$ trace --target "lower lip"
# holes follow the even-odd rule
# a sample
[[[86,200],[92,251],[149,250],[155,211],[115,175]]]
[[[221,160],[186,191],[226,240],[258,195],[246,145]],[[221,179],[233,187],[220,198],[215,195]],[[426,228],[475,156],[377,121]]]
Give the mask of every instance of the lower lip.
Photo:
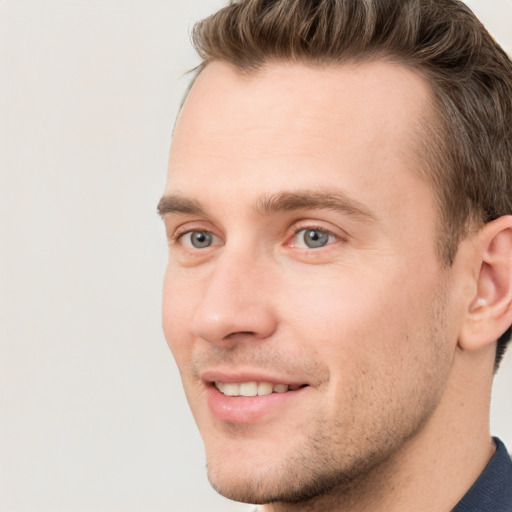
[[[249,397],[233,397],[222,394],[216,387],[212,385],[206,391],[208,405],[213,416],[219,420],[224,422],[242,424],[254,423],[270,413],[277,412],[291,401],[298,397],[306,391],[307,387],[303,387],[298,389],[281,393],[272,393],[268,395]]]

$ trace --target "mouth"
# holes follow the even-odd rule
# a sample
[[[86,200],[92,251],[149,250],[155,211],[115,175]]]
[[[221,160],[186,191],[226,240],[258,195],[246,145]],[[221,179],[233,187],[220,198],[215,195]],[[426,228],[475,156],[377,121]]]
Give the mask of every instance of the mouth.
[[[271,395],[273,393],[285,393],[289,391],[294,391],[300,388],[307,386],[307,384],[298,385],[277,383],[252,381],[239,383],[216,381],[213,383],[219,392],[226,396],[233,397],[251,397]]]
[[[214,371],[204,372],[201,376],[206,388],[206,397],[209,410],[213,417],[225,424],[256,424],[262,421],[266,423],[276,420],[286,414],[290,414],[292,403],[296,405],[301,398],[309,395],[308,391],[312,389],[310,384],[298,381],[289,380],[284,377],[272,377],[250,372],[238,375]]]

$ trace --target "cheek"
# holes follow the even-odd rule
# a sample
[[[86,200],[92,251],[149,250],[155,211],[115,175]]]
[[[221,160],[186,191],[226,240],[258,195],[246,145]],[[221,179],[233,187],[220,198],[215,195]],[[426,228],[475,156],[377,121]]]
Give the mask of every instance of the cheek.
[[[327,271],[317,271],[308,275],[296,276],[280,284],[278,302],[288,311],[282,315],[284,319],[291,326],[299,326],[309,339],[317,339],[318,349],[342,351],[344,346],[361,347],[375,329],[375,324],[384,320],[388,325],[388,330],[394,329],[395,320],[392,313],[398,310],[390,306],[398,300],[393,294],[402,287],[395,283],[396,278],[388,272],[379,274],[359,271],[355,269],[336,267]]]
[[[413,369],[423,357],[430,357],[432,347],[427,341],[432,319],[429,309],[434,299],[433,294],[428,292],[433,283],[420,283],[418,287],[410,285],[402,272],[398,273],[389,268],[378,272],[356,272],[351,269],[335,269],[332,274],[318,275],[314,278],[290,281],[281,287],[284,291],[280,293],[279,303],[285,305],[287,313],[283,313],[289,328],[295,331],[294,337],[302,340],[314,354],[329,365],[332,379],[345,383],[363,373],[391,379],[393,371],[399,369],[404,374],[412,375]]]
[[[182,360],[190,350],[192,345],[190,342],[190,326],[194,309],[194,300],[197,300],[197,291],[194,293],[190,284],[179,279],[179,274],[175,272],[170,265],[166,271],[164,279],[162,302],[162,324],[165,337],[168,344],[178,364],[182,364]]]

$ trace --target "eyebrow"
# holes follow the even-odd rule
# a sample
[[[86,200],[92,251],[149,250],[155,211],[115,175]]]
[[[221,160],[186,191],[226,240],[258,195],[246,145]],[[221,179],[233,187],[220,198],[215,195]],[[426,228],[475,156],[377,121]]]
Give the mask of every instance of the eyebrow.
[[[273,213],[310,209],[328,209],[365,220],[377,221],[377,217],[364,205],[344,192],[301,190],[297,191],[287,191],[266,196],[256,201],[254,208],[256,212],[263,216],[267,216]],[[206,216],[205,210],[195,201],[180,195],[163,195],[158,204],[157,211],[161,217],[173,213]]]
[[[306,190],[302,191],[284,192],[271,195],[260,200],[256,204],[256,210],[263,215],[268,215],[274,212],[278,212],[291,211],[305,209],[327,209],[342,213],[351,216],[373,221],[377,221],[377,217],[363,204],[342,191],[314,191]]]
[[[162,217],[167,214],[176,213],[195,215],[205,215],[204,211],[197,202],[178,195],[164,195],[160,200],[157,207],[158,214]]]

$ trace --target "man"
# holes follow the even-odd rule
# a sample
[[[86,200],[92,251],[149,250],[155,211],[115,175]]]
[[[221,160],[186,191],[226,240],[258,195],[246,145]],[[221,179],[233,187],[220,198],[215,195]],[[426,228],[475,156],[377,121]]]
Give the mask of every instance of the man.
[[[455,0],[245,0],[235,2],[196,26],[193,39],[203,60],[178,118],[170,154],[168,182],[159,207],[169,239],[169,262],[164,284],[163,321],[165,335],[178,365],[189,402],[205,444],[210,483],[222,494],[237,501],[261,504],[260,511],[512,511],[512,463],[502,443],[489,435],[489,404],[493,374],[509,340],[512,308],[512,64],[467,7]]]

